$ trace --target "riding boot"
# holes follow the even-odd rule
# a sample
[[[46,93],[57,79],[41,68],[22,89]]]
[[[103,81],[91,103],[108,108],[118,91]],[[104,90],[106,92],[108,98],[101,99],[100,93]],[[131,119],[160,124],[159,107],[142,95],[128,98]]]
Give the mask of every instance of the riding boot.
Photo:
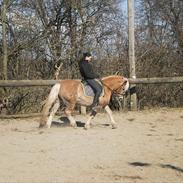
[[[96,110],[99,106],[98,107],[99,103],[98,98],[99,97],[95,96],[93,102],[91,106],[92,108],[92,110]]]

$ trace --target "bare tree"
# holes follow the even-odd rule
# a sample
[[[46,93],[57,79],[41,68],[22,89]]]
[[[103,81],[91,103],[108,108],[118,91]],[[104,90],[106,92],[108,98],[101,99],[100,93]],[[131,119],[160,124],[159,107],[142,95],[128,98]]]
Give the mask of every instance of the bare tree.
[[[3,77],[6,81],[8,77],[8,71],[7,67],[8,63],[8,51],[7,36],[7,19],[6,15],[9,2],[9,0],[3,0],[1,9],[2,25],[2,33],[3,37],[2,35],[3,43]]]

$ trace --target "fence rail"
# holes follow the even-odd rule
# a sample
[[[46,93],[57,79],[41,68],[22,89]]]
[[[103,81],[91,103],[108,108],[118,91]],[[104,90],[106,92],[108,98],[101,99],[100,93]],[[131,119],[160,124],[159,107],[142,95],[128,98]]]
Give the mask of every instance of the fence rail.
[[[29,86],[27,87],[32,86],[48,86],[53,85],[59,81],[55,80],[0,80],[0,87],[25,87]]]
[[[0,80],[0,87],[18,87],[35,86],[49,86],[53,85],[59,81],[60,80]],[[130,77],[129,82],[132,84],[152,84],[169,83],[179,83],[183,82],[183,76],[181,77],[172,77],[154,78],[143,78],[131,79]]]
[[[180,77],[170,77],[154,78],[145,78],[129,79],[129,80],[131,84],[153,84],[168,83],[179,83],[183,82],[183,78],[182,76]]]

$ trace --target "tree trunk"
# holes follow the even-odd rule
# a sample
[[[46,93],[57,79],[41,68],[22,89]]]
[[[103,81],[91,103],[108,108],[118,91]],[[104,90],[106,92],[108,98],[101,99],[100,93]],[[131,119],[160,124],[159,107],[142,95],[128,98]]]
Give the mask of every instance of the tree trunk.
[[[8,51],[7,36],[7,19],[6,17],[7,7],[9,0],[4,0],[2,6],[2,28],[3,44],[3,79],[6,80],[7,80],[8,76],[7,77],[7,72],[8,68],[7,70],[8,60]]]

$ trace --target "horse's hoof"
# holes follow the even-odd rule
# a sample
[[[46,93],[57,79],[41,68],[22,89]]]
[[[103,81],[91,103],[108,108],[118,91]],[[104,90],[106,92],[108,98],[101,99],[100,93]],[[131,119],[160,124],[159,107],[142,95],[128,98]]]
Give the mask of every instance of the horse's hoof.
[[[39,128],[43,128],[45,126],[41,124],[40,123]]]
[[[74,123],[69,125],[75,129],[77,129],[77,124]]]
[[[113,126],[112,124],[112,129],[117,129],[117,125],[115,123]]]
[[[39,128],[46,128],[46,125],[45,124],[41,124],[40,123]]]
[[[90,126],[89,125],[85,125],[84,128],[86,130],[90,129]]]
[[[47,129],[51,128],[51,125],[46,125],[45,128],[49,128]]]

